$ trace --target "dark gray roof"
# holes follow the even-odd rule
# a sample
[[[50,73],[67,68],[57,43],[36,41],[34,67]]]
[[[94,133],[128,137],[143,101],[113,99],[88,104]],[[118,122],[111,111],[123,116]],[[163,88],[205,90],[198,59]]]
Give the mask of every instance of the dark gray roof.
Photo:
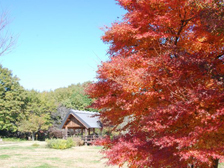
[[[102,126],[102,125],[100,121],[99,116],[94,116],[100,114],[97,112],[81,111],[71,109],[64,119],[60,127],[62,129],[66,121],[69,116],[69,115],[73,115],[74,116],[87,128],[101,128]]]

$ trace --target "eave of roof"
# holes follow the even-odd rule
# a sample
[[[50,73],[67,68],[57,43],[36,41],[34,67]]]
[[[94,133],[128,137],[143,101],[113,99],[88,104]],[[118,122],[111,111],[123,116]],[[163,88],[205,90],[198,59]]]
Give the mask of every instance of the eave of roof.
[[[60,129],[63,129],[63,127],[69,116],[72,115],[88,129],[89,128],[101,128],[101,126],[96,122],[99,122],[99,117],[95,116],[96,115],[100,113],[94,112],[80,111],[71,109],[64,119],[61,125],[60,124]]]

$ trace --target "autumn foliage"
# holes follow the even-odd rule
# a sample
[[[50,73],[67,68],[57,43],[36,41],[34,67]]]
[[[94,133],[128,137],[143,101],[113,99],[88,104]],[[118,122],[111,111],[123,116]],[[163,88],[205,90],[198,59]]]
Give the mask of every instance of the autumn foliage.
[[[90,86],[88,90],[89,95],[96,100],[93,106],[101,111],[101,118],[121,133],[118,137],[108,138],[101,141],[104,146],[104,152],[109,159],[109,164],[116,164],[121,166],[126,162],[131,168],[152,167],[158,168],[167,167],[217,167],[218,160],[224,156],[224,57],[224,5],[222,0],[117,0],[119,5],[128,11],[122,21],[117,21],[107,28],[102,40],[110,45],[109,51],[110,59],[98,67],[98,81]],[[128,118],[128,123],[123,121]]]

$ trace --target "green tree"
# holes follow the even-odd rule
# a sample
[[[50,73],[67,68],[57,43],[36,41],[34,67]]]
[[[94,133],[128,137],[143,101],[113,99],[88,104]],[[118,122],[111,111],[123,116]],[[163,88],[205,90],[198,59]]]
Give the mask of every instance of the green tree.
[[[48,99],[52,101],[56,104],[57,108],[57,112],[51,114],[51,117],[54,122],[54,126],[57,127],[59,126],[71,107],[73,109],[79,110],[92,111],[97,111],[94,109],[88,107],[92,104],[92,99],[87,96],[85,92],[86,87],[87,87],[90,82],[85,82],[81,84],[73,84],[67,87],[61,88],[59,88],[53,91],[47,93],[47,95]]]
[[[24,114],[25,110],[25,103],[26,96],[25,91],[21,85],[20,87],[19,80],[17,77],[13,76],[12,72],[6,68],[3,68],[1,64],[0,67],[0,130],[12,131],[16,131],[17,127],[15,122],[19,121]]]
[[[54,119],[50,116],[56,112],[56,106],[54,101],[55,100],[51,98],[47,92],[38,92],[34,90],[27,91],[27,92],[26,113],[30,115],[29,116],[25,116],[21,123],[19,126],[18,130],[22,132],[28,132],[32,133],[32,138],[34,138],[33,135],[38,131],[41,129],[44,130],[48,129],[52,124],[54,121]],[[27,123],[27,127],[26,125]]]
[[[91,99],[85,94],[84,89],[85,89],[83,85],[79,84],[75,85],[72,85],[68,87],[68,92],[72,93],[71,94],[68,98],[62,101],[62,103],[65,107],[79,110],[85,110],[89,111],[89,110],[88,106],[91,105],[92,101],[92,99]]]
[[[48,114],[40,114],[42,115],[31,114],[28,118],[23,120],[19,123],[18,124],[18,130],[21,132],[27,132],[31,133],[32,137],[33,142],[35,138],[35,133],[36,133],[41,130],[46,130],[51,126],[50,119],[50,115]]]
[[[54,100],[48,96],[47,92],[41,92],[41,93],[34,90],[30,90],[32,91],[27,91],[27,105],[26,109],[28,113],[33,113],[39,115],[48,113],[46,114],[48,114],[52,113],[56,111],[56,106]]]
[[[90,82],[84,82],[86,83],[78,84],[73,84],[69,86],[66,88],[61,88],[57,89],[53,92],[52,93],[56,103],[59,106],[57,107],[63,106],[67,108],[70,108],[78,110],[95,111],[94,109],[90,109],[89,106],[91,105],[92,101],[92,99],[88,97],[85,92],[85,88],[87,87]]]

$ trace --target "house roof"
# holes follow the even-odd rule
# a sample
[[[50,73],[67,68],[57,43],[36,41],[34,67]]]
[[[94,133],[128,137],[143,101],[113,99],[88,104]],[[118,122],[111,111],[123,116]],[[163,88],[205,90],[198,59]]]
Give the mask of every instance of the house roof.
[[[71,109],[64,119],[60,127],[62,129],[64,126],[69,116],[72,115],[78,120],[87,128],[102,128],[102,125],[100,121],[99,116],[96,116],[100,113],[94,112],[84,111],[80,111]]]

